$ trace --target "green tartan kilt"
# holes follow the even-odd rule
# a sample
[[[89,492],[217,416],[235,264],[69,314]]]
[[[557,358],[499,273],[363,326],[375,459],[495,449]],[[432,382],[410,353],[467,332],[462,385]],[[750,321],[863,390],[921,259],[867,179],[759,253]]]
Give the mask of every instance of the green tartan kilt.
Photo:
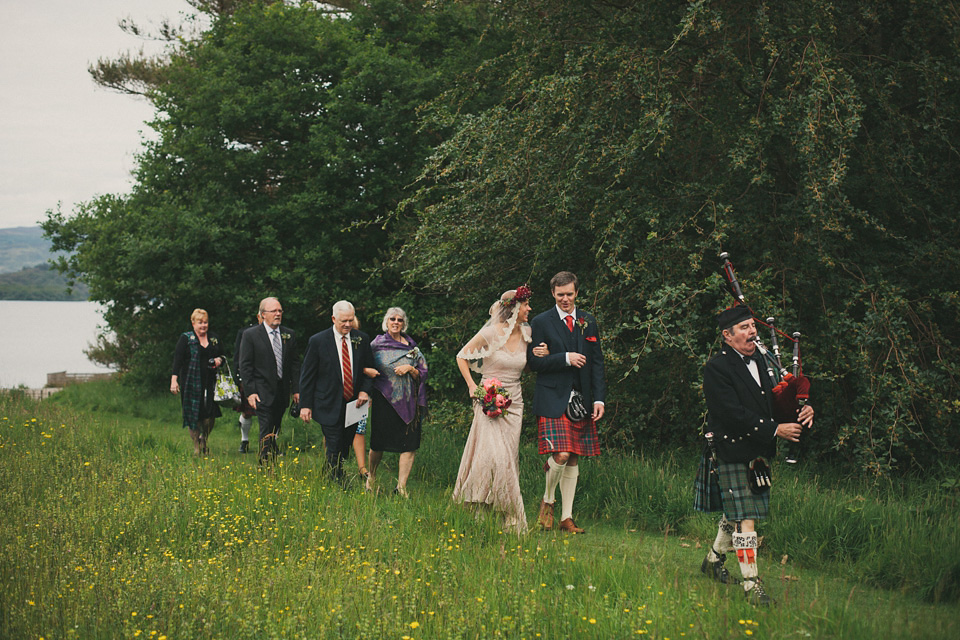
[[[722,511],[728,521],[761,520],[768,516],[769,508],[769,490],[757,496],[750,491],[748,476],[750,463],[730,463],[718,461],[716,472],[711,474],[712,462],[706,447],[699,463],[695,484],[694,506],[696,510],[705,512]]]

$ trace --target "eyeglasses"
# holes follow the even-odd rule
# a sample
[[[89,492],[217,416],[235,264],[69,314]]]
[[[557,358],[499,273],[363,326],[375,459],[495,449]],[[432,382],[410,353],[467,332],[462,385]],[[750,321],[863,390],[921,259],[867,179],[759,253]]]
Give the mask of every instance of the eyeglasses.
[[[282,309],[276,309],[274,310],[265,310],[261,313],[267,313],[280,314],[284,313]]]
[[[387,319],[389,320],[387,321],[394,322],[403,322],[404,320],[404,318],[400,317],[392,317]]]

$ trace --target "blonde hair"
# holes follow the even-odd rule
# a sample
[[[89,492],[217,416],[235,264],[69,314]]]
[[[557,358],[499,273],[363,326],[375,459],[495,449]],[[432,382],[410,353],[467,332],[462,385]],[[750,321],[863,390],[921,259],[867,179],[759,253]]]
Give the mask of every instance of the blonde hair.
[[[199,321],[201,318],[206,319],[209,323],[209,315],[207,311],[200,308],[196,308],[191,314],[190,319],[192,323]]]

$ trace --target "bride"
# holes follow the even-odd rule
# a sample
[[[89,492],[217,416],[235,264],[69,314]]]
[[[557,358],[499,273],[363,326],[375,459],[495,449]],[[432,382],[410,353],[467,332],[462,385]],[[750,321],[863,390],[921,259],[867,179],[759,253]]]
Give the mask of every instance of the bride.
[[[527,532],[527,522],[519,482],[518,454],[523,403],[519,376],[526,366],[526,346],[531,340],[531,331],[527,323],[531,308],[529,302],[532,292],[527,286],[523,285],[504,293],[490,308],[490,318],[483,327],[457,354],[457,364],[466,382],[471,399],[478,387],[470,370],[481,373],[481,385],[495,378],[509,394],[510,402],[499,415],[493,417],[485,413],[478,400],[474,402],[474,417],[464,450],[452,499],[474,506],[488,506],[503,515],[505,528],[521,533]],[[536,347],[547,355],[546,345]]]

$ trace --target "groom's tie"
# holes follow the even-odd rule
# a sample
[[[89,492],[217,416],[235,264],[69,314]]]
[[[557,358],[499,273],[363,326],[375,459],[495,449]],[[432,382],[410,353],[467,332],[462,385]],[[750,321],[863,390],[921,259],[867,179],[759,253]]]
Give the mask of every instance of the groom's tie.
[[[569,315],[565,317],[565,319],[566,325],[569,331],[573,332],[573,315]]]

